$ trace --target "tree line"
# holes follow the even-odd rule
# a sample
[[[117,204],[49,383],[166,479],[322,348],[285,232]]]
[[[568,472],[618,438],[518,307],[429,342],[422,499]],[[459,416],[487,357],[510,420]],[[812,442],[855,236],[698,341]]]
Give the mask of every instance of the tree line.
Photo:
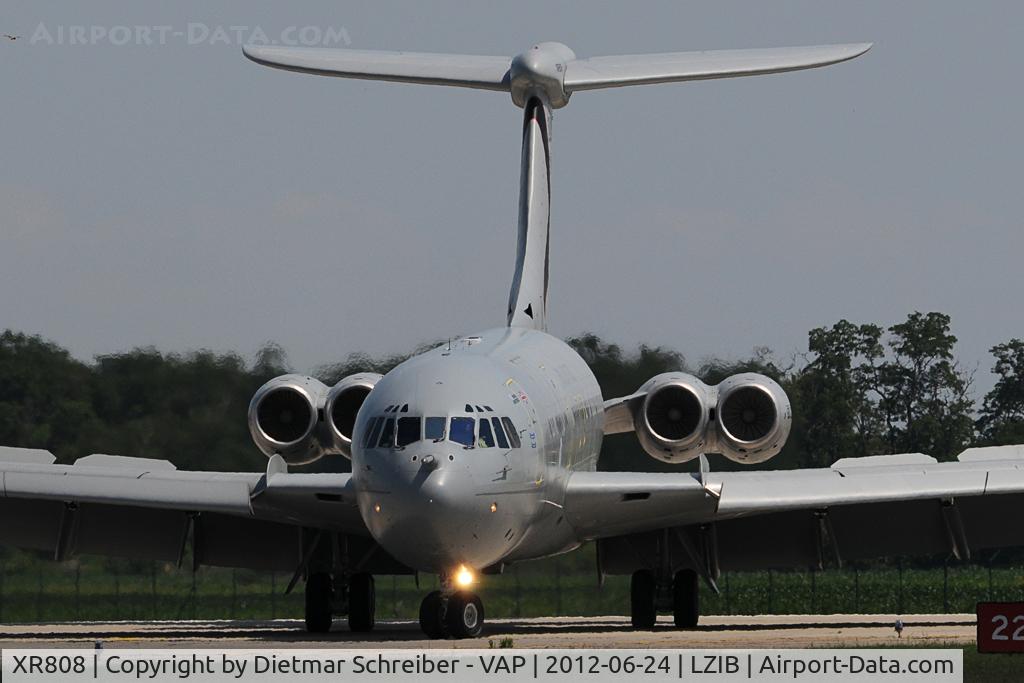
[[[590,333],[567,340],[591,366],[606,398],[628,394],[660,372],[687,370],[711,385],[736,372],[760,372],[781,383],[793,403],[794,425],[788,445],[767,467],[825,467],[841,457],[918,451],[948,460],[968,446],[1024,443],[1024,341],[1016,338],[992,347],[996,386],[977,402],[972,394],[972,376],[956,359],[948,314],[916,312],[891,327],[842,321],[809,331],[806,352],[785,364],[761,347],[739,361],[713,359],[691,366],[677,349],[644,346],[629,352]],[[94,452],[169,459],[181,469],[258,471],[264,464],[247,431],[246,410],[254,391],[267,380],[290,370],[284,350],[267,344],[250,363],[237,354],[200,351],[185,354],[165,353],[149,348],[102,356],[83,363],[53,341],[8,330],[0,334],[0,445],[49,449],[64,463]],[[598,467],[609,470],[678,470],[645,455],[631,434],[607,437]],[[313,374],[329,385],[351,372],[386,372],[407,357],[354,354],[340,362],[318,368]],[[315,463],[315,469],[344,471],[349,463],[338,456]],[[719,459],[712,468],[729,469],[739,467]]]

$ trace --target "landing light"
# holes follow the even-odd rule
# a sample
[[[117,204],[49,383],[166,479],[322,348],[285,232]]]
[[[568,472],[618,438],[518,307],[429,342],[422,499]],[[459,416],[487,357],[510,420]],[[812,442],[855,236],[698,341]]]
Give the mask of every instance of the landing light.
[[[455,580],[458,585],[462,587],[466,587],[472,584],[475,579],[473,572],[462,564],[457,571],[455,576]]]
[[[381,510],[381,505],[378,503],[373,506],[374,512],[379,513]]]
[[[498,507],[496,502],[492,502],[490,506],[490,512],[493,513],[497,512]]]

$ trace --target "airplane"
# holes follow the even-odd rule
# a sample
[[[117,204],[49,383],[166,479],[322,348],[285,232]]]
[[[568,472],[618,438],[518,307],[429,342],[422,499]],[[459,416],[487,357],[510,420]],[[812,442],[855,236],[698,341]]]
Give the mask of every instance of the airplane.
[[[698,624],[700,585],[715,592],[722,570],[824,567],[862,558],[946,553],[963,560],[995,548],[1024,545],[1024,526],[1015,522],[1024,499],[1024,447],[971,448],[949,464],[919,453],[841,459],[826,469],[712,472],[708,453],[752,466],[780,452],[791,428],[791,406],[782,387],[761,374],[738,374],[713,387],[679,371],[654,376],[630,395],[606,399],[586,362],[564,342],[546,332],[549,271],[551,116],[577,92],[616,87],[779,73],[836,64],[865,54],[870,44],[579,58],[563,43],[540,43],[511,58],[248,45],[244,55],[261,65],[318,75],[473,88],[507,93],[523,112],[518,241],[505,325],[461,337],[406,360],[385,375],[357,373],[329,387],[311,377],[289,373],[256,390],[247,414],[251,436],[268,460],[265,473],[180,472],[168,461],[98,454],[61,466],[47,450],[0,448],[0,543],[52,552],[58,562],[81,552],[156,560],[290,572],[289,592],[305,579],[305,626],[311,633],[327,632],[336,616],[346,616],[350,630],[361,634],[375,628],[375,575],[436,573],[441,587],[422,598],[418,622],[430,639],[480,636],[485,618],[483,603],[472,587],[481,575],[501,574],[507,566],[596,543],[599,575],[631,575],[630,614],[634,629],[651,629],[663,612],[682,630]],[[695,472],[661,473],[597,471],[603,435],[634,432],[648,456],[672,464],[697,460]],[[351,474],[289,471],[324,457],[349,457]]]

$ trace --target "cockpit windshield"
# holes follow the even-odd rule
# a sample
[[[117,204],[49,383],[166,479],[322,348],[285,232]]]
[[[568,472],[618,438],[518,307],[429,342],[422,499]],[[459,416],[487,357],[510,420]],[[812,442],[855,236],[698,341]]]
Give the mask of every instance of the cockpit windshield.
[[[401,411],[397,405],[388,407],[384,415],[372,418],[368,424],[363,442],[364,448],[375,448],[402,449],[421,440],[437,443],[447,440],[460,444],[467,448],[520,448],[521,444],[518,433],[509,417],[487,416],[474,417],[412,416],[392,417],[393,413]]]
[[[397,425],[396,447],[403,448],[415,442],[420,440],[421,417],[416,417],[402,417],[398,419]]]
[[[474,444],[475,419],[466,417],[454,417],[451,419],[450,440],[471,448]]]

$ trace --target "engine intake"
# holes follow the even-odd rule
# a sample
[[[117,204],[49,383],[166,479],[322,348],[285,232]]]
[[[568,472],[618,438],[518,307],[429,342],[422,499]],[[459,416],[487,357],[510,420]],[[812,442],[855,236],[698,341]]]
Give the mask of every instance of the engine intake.
[[[754,464],[764,462],[780,452],[788,437],[791,426],[791,406],[784,391],[773,379],[754,373],[743,373],[726,379],[718,387],[718,409],[716,421],[719,451],[730,460],[741,463]]]
[[[697,457],[705,447],[708,418],[708,407],[711,397],[709,387],[695,377],[681,373],[668,373],[654,378],[641,387],[640,392],[648,392],[637,415],[633,416],[637,434],[644,449],[653,457],[668,463],[681,463]]]
[[[358,410],[381,377],[377,374],[366,373],[346,377],[330,389],[314,378],[295,374],[284,375],[270,380],[257,391],[250,404],[248,414],[249,429],[255,444],[268,458],[279,453],[289,465],[309,464],[328,454],[351,456],[351,438]]]
[[[375,373],[364,373],[349,376],[341,380],[329,391],[325,405],[332,444],[336,451],[347,457],[351,457],[352,436],[359,409],[382,376]]]
[[[783,447],[790,431],[791,415],[789,400],[782,388],[773,379],[754,373],[745,373],[729,377],[717,386],[708,386],[695,377],[681,373],[666,373],[652,378],[637,391],[644,398],[632,405],[634,429],[642,446],[649,455],[661,461],[676,464],[693,459],[704,453],[718,453],[735,462],[750,464],[760,463],[776,455]]]

